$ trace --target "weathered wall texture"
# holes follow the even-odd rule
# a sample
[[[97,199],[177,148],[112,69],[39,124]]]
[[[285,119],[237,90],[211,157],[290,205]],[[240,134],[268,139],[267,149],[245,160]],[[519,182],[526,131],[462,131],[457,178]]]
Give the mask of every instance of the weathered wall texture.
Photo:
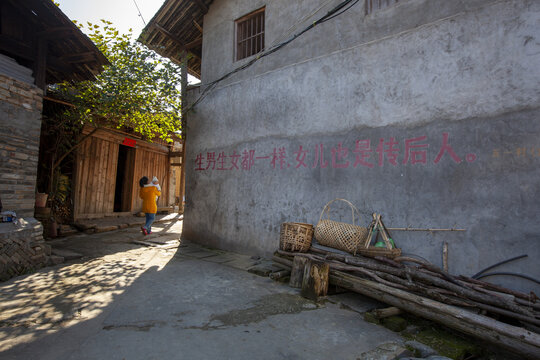
[[[15,211],[19,217],[32,217],[34,213],[35,193],[41,122],[42,99],[43,91],[34,86],[0,74],[0,125],[2,136],[0,136],[0,195],[3,205],[3,209]]]
[[[229,78],[206,97],[190,115],[187,154],[186,206],[184,232],[186,237],[210,244],[253,253],[270,253],[277,248],[281,221],[298,221],[316,224],[324,204],[337,197],[349,199],[364,213],[364,225],[369,222],[369,212],[380,212],[389,227],[465,228],[467,232],[394,232],[393,237],[404,252],[418,254],[441,266],[442,243],[449,242],[450,272],[470,275],[487,266],[516,255],[526,254],[530,257],[500,268],[540,278],[536,260],[540,257],[539,193],[540,189],[540,87],[540,1],[446,1],[409,0],[366,17],[361,2],[346,13],[314,29],[252,67]],[[216,0],[204,20],[203,85],[244,62],[233,62],[234,19],[262,6],[264,2]],[[316,10],[324,1],[299,1],[292,4],[284,0],[266,3],[267,45],[282,37],[293,23]],[[537,287],[534,283],[498,276],[498,283],[527,290]],[[344,211],[335,216],[345,222],[351,214]]]
[[[51,248],[45,244],[43,238],[43,228],[40,222],[34,219],[35,192],[41,123],[42,98],[43,91],[31,84],[33,80],[28,74],[28,70],[2,56],[0,70],[0,127],[2,136],[0,136],[0,196],[2,200],[3,210],[15,211],[20,221],[16,223],[0,223],[0,280],[5,280],[13,276],[42,267],[47,263]],[[17,79],[2,73],[8,73],[17,77]]]
[[[40,222],[32,218],[28,218],[18,222],[18,226],[13,223],[0,223],[0,281],[4,281],[12,277],[38,269],[48,264],[49,258],[51,251],[50,245],[45,244],[43,237],[43,228]]]

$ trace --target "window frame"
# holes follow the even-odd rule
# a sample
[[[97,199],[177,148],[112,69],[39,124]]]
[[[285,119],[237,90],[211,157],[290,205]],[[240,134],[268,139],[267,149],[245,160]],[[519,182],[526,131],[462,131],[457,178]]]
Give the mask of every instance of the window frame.
[[[266,11],[266,5],[260,8],[240,17],[234,21],[234,62],[240,61],[255,55],[263,51],[265,47],[265,29],[266,21],[265,17]],[[248,30],[248,36],[246,36],[240,40],[239,37],[241,34],[241,26],[251,20],[258,17],[262,18],[262,27],[261,31],[257,32],[257,26],[255,26],[255,33],[253,33],[253,27],[251,35]],[[248,41],[251,41],[251,48],[247,47],[243,47],[242,42],[246,42],[246,46]]]

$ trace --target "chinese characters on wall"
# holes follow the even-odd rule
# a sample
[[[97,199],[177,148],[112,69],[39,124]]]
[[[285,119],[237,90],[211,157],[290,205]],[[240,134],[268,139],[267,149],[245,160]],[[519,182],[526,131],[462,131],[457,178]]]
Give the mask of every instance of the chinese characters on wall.
[[[257,153],[252,149],[245,149],[238,152],[235,149],[232,153],[218,152],[199,153],[195,159],[196,171],[208,171],[212,170],[221,171],[250,171],[256,164],[270,167],[270,169],[279,170],[288,168],[299,169],[331,168],[335,169],[358,168],[366,168],[371,169],[376,167],[391,166],[424,165],[429,163],[438,164],[445,158],[457,164],[464,162],[473,162],[478,158],[474,153],[463,154],[460,150],[453,147],[448,133],[442,133],[441,138],[437,140],[436,145],[431,144],[426,135],[398,141],[395,137],[381,138],[374,142],[369,139],[361,139],[352,144],[319,144],[309,147],[299,146],[293,149],[278,146],[267,153]]]

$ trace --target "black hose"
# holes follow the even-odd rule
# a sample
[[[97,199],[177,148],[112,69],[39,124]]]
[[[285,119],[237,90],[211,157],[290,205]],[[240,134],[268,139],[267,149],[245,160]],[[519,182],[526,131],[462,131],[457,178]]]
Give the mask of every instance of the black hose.
[[[477,277],[476,279],[480,279],[485,277],[492,276],[504,275],[520,277],[537,283],[540,284],[540,281],[530,276],[523,274],[508,272],[495,272],[491,273],[483,274]]]
[[[493,268],[512,261],[523,258],[529,256],[525,254],[523,255],[518,256],[499,262],[484,269],[472,276],[473,279],[478,279],[481,274]]]

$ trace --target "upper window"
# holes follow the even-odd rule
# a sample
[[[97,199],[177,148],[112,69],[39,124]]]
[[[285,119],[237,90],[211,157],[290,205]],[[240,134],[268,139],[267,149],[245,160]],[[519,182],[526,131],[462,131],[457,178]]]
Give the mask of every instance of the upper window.
[[[258,53],[264,49],[265,12],[265,7],[244,16],[235,21],[236,27],[236,55],[235,57],[236,61],[243,59]]]
[[[366,15],[368,15],[378,10],[386,8],[391,6],[397,3],[400,0],[365,0],[365,9]]]

